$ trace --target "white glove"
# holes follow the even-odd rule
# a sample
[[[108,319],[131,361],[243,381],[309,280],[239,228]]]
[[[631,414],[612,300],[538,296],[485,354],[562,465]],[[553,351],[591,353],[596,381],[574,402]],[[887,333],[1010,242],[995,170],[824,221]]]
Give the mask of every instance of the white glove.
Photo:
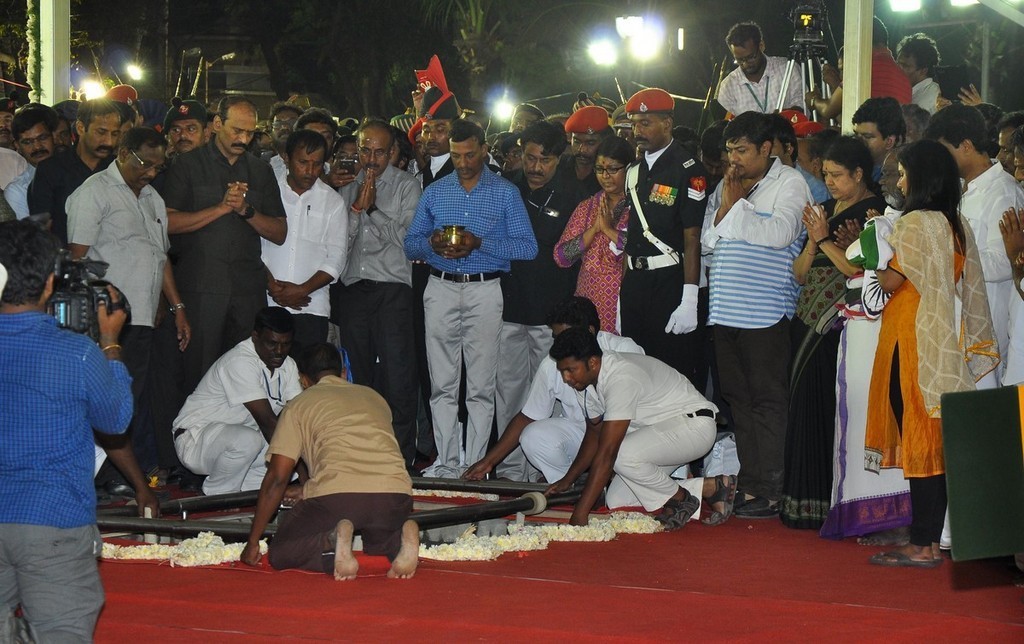
[[[666,333],[678,334],[689,333],[697,328],[697,315],[699,286],[695,284],[684,284],[681,303],[671,315],[665,330]]]

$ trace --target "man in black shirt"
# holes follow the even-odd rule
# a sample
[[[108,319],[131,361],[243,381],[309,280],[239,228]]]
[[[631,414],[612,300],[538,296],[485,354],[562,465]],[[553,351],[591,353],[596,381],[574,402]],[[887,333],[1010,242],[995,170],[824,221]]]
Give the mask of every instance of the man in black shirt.
[[[107,168],[114,158],[120,135],[122,122],[121,114],[115,102],[109,99],[103,98],[84,101],[79,108],[75,125],[79,138],[76,147],[72,150],[54,155],[39,164],[28,192],[28,205],[30,214],[50,213],[51,231],[63,244],[67,244],[67,216],[65,205],[68,197],[91,175]]]
[[[503,319],[499,353],[503,358],[499,362],[496,391],[497,431],[501,434],[526,401],[534,375],[552,345],[552,335],[546,324],[548,312],[575,292],[579,267],[559,268],[554,261],[554,248],[578,204],[589,196],[576,178],[573,168],[560,165],[559,160],[567,145],[564,131],[556,125],[542,120],[529,126],[519,135],[522,148],[523,168],[508,179],[519,188],[538,246],[536,257],[531,260],[512,261],[510,273],[502,277]],[[517,480],[527,480],[528,474],[525,456],[518,447],[497,468],[499,476]]]
[[[222,100],[214,120],[214,135],[208,144],[178,156],[168,172],[162,194],[167,207],[172,256],[176,256],[175,277],[183,303],[188,309],[193,331],[191,343],[185,353],[184,390],[191,391],[218,357],[249,335],[255,314],[266,305],[266,277],[261,257],[261,237],[280,245],[286,238],[287,226],[278,184],[269,165],[245,151],[256,130],[257,107],[245,97],[232,96]]]

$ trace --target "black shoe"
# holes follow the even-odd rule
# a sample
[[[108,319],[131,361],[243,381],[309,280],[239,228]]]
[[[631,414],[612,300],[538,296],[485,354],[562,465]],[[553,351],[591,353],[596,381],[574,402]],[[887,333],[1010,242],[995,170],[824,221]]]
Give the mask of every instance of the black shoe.
[[[746,501],[741,505],[734,506],[734,513],[737,517],[749,519],[768,519],[777,517],[779,514],[779,506],[777,502],[773,502],[766,498],[762,497],[756,497]]]
[[[103,486],[104,491],[108,494],[115,497],[135,498],[135,491],[131,486],[124,482],[114,480],[106,482]]]

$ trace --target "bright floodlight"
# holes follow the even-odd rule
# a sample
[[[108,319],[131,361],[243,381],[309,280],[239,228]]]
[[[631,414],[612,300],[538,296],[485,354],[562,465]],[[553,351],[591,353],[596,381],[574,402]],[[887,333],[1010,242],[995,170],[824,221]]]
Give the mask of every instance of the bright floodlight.
[[[143,73],[142,69],[139,65],[135,64],[129,64],[126,68],[126,72],[130,79],[134,81],[138,81],[142,79]]]
[[[506,99],[502,98],[495,102],[492,113],[496,119],[502,122],[510,120],[513,114],[515,107],[513,103]]]
[[[890,7],[893,12],[910,12],[919,11],[921,8],[921,0],[890,0]]]
[[[639,33],[629,39],[628,42],[630,53],[635,59],[642,62],[651,60],[658,56],[662,49],[664,42],[664,35],[662,30],[655,25],[647,24]]]
[[[596,65],[603,66],[611,66],[616,64],[618,57],[618,53],[617,48],[614,43],[606,39],[593,42],[589,45],[587,51],[589,56]]]
[[[620,38],[627,39],[638,35],[643,31],[644,23],[644,18],[640,16],[622,16],[616,18],[616,30]]]
[[[958,7],[963,7],[978,4],[978,0],[950,0],[951,6]]]
[[[93,80],[88,80],[83,83],[80,91],[86,96],[84,97],[88,100],[105,97],[106,90],[100,82]]]

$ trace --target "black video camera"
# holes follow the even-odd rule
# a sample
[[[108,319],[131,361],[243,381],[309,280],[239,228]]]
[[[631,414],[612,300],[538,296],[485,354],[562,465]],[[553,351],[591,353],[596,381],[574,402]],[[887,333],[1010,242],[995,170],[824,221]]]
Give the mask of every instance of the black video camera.
[[[827,19],[826,10],[823,2],[815,1],[802,2],[796,5],[791,12],[794,29],[794,44],[823,45],[825,24]]]
[[[110,283],[101,279],[105,274],[109,265],[105,262],[85,259],[73,260],[65,249],[57,255],[54,270],[54,291],[48,302],[48,312],[57,320],[58,326],[91,337],[94,341],[99,341],[99,332],[97,310],[102,303],[109,313],[123,308],[128,315],[130,323],[130,305],[122,292],[113,286],[119,297],[119,303],[114,303],[108,290]]]

